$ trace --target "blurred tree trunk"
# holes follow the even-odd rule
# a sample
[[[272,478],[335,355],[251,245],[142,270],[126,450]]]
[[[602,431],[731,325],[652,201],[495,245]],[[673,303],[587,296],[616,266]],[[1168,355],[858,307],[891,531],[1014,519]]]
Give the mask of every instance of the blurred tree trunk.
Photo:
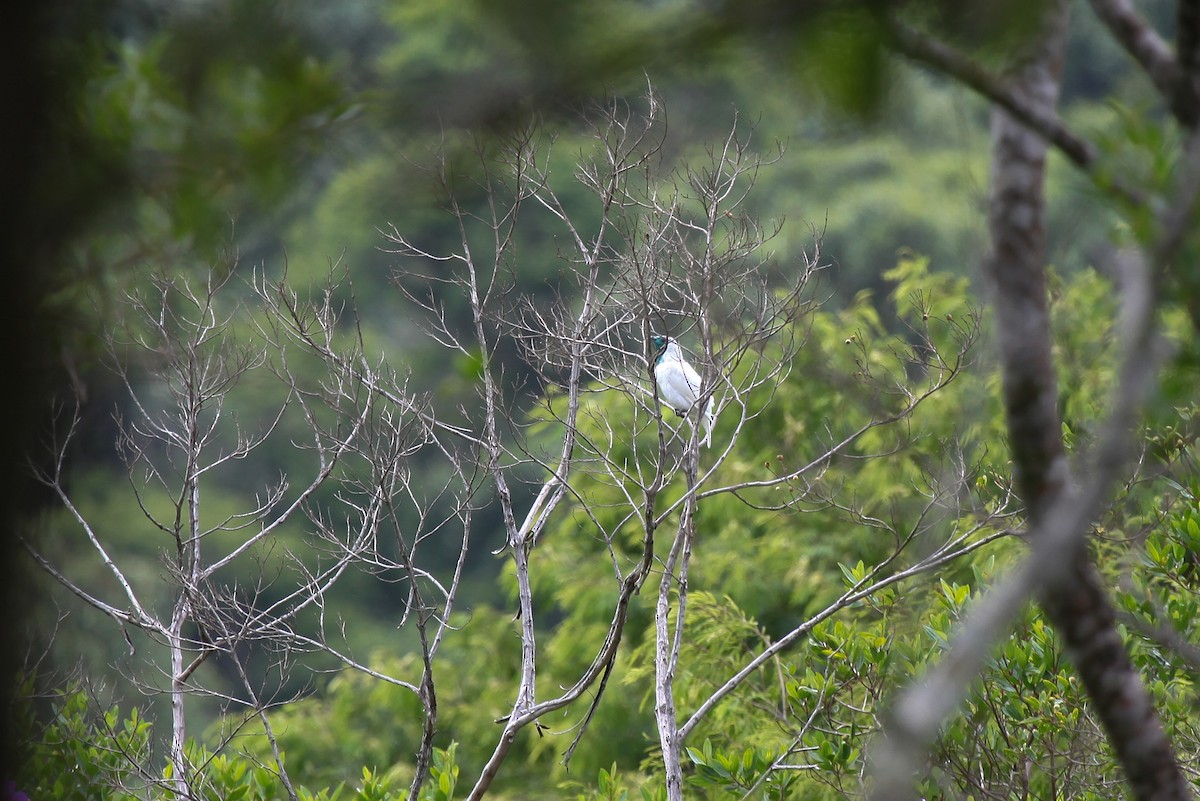
[[[1003,395],[1013,463],[1020,492],[1027,506],[1031,529],[1043,520],[1048,509],[1073,491],[1059,421],[1045,272],[1046,256],[1044,180],[1047,146],[1045,139],[998,107],[993,111],[989,209],[991,248],[983,268],[992,293],[1003,377]],[[1125,770],[1137,799],[1180,799],[1192,797],[1148,695],[1125,650],[1116,627],[1114,610],[1088,552],[1086,537],[1077,539],[1074,555],[1041,593],[1041,605],[1061,636]],[[1056,105],[1068,17],[1067,0],[1058,0],[1047,7],[1042,29],[1011,74],[1011,87],[1036,111],[1052,114]]]

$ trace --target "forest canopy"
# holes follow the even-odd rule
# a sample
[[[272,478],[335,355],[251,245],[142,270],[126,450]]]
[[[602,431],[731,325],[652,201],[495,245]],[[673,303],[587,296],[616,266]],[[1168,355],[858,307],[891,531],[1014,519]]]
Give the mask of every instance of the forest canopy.
[[[1192,2],[775,3],[387,2],[169,5],[116,1],[35,20],[55,36],[32,48],[55,82],[32,121],[43,178],[32,198],[26,249],[44,270],[30,287],[39,377],[14,424],[25,429],[12,515],[13,632],[5,793],[14,798],[276,799],[639,798],[1191,797],[1196,787],[1200,475],[1196,467],[1200,13]]]

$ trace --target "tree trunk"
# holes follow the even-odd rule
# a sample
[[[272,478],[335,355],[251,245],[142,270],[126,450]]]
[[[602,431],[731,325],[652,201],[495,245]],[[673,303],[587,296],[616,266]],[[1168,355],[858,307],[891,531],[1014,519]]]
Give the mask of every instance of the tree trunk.
[[[992,294],[1002,369],[1004,402],[1016,481],[1032,524],[1041,521],[1050,506],[1072,491],[1058,412],[1045,272],[1046,254],[1043,187],[1047,148],[1044,139],[998,108],[992,115],[992,158],[990,180],[989,220],[992,248],[983,266]],[[1081,536],[1073,559],[1041,593],[1042,608],[1061,636],[1128,777],[1136,799],[1182,799],[1192,797],[1148,695],[1125,650],[1116,627],[1113,608]],[[1012,89],[1043,111],[1053,111],[1057,101],[1069,3],[1057,0],[1047,8],[1041,32],[1011,76]]]
[[[187,620],[186,601],[182,595],[178,600],[171,624],[169,641],[171,686],[170,694],[171,708],[171,738],[168,757],[172,764],[172,775],[170,781],[178,798],[182,801],[192,798],[188,777],[189,773],[185,751],[187,732],[185,709],[185,696],[186,690],[183,628]]]

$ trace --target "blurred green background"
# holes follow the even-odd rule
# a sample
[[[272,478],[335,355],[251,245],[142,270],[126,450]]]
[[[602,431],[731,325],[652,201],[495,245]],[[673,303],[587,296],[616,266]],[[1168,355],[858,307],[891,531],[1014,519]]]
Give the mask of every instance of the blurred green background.
[[[782,145],[782,157],[760,175],[747,211],[786,224],[770,247],[781,266],[799,259],[815,228],[822,234],[830,312],[889,296],[895,283],[884,274],[916,257],[944,278],[972,287],[985,241],[988,106],[964,88],[891,56],[871,3],[519,2],[424,0],[113,2],[47,6],[31,18],[43,35],[28,52],[42,88],[31,164],[39,168],[11,225],[20,226],[29,298],[31,355],[20,428],[40,434],[48,397],[83,396],[83,424],[69,456],[70,492],[133,575],[153,588],[164,546],[131,500],[125,467],[115,453],[116,419],[130,411],[122,383],[105,366],[105,337],[124,317],[119,298],[153,272],[191,276],[234,274],[233,293],[245,295],[252,271],[319,288],[332,270],[349,270],[367,349],[411,374],[411,386],[469,417],[478,400],[470,363],[452,365],[421,330],[422,315],[395,286],[397,259],[380,234],[392,225],[434,253],[454,247],[458,237],[428,170],[439,147],[464,175],[471,175],[467,130],[490,142],[537,115],[557,136],[554,169],[567,172],[588,138],[577,111],[604,93],[636,98],[652,82],[670,118],[663,161],[687,160],[727,134],[736,113],[764,154]],[[1073,28],[1061,105],[1065,120],[1103,143],[1160,114],[1144,81],[1095,22],[1081,14]],[[155,709],[161,698],[142,700],[135,686],[149,644],[133,639],[137,652],[76,600],[38,580],[39,603],[30,616],[54,671],[80,670],[117,698]],[[1115,217],[1095,190],[1052,157],[1048,191],[1051,262],[1066,282],[1083,272],[1111,241]],[[395,664],[411,658],[410,634],[396,630],[403,603],[388,584],[361,575],[341,583],[327,603],[347,622],[348,644],[364,657]],[[310,467],[291,442],[303,434],[302,420],[290,418],[266,447],[214,474],[205,491],[212,519],[247,508],[247,490]],[[1022,33],[1022,3],[928,4],[920,7],[948,36],[997,62]],[[477,621],[501,620],[507,612],[498,510],[488,507],[473,548],[459,607]],[[103,573],[53,499],[34,487],[20,497],[21,515],[35,518],[46,548],[68,573],[105,590]],[[522,230],[517,292],[549,298],[567,288],[550,225],[534,220]],[[271,385],[250,382],[232,400],[243,424],[262,423],[281,398]],[[327,662],[276,679],[281,698],[325,689]],[[452,327],[470,323],[466,302],[449,294],[443,298]],[[303,549],[307,530],[299,521],[281,535],[279,549]],[[532,378],[513,352],[501,352],[514,387]],[[757,610],[780,627],[797,612],[775,609],[764,599]],[[132,386],[152,392],[146,364],[130,364]],[[882,328],[900,329],[896,308],[881,302]],[[464,180],[460,199],[476,207],[487,198]],[[646,745],[637,741],[615,756],[634,764]],[[310,775],[333,783],[344,775],[328,764]],[[580,186],[564,204],[586,210],[587,194]],[[1144,12],[1166,20],[1170,4],[1153,1]],[[458,552],[451,543],[434,566],[448,569]],[[220,663],[203,667],[214,686],[223,682]],[[221,703],[211,699],[202,708],[215,720]],[[314,706],[296,716],[328,714]]]

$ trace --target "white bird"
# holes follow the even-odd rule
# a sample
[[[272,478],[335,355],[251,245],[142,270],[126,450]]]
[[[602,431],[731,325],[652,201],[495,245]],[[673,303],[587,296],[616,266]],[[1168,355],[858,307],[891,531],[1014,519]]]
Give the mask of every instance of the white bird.
[[[654,367],[654,375],[660,398],[681,416],[685,415],[695,404],[700,394],[701,378],[695,369],[684,359],[679,344],[669,337],[653,336],[652,342],[656,356]],[[712,429],[715,423],[714,400],[710,397],[706,407],[703,422],[705,435],[701,443],[707,447],[711,444]]]

